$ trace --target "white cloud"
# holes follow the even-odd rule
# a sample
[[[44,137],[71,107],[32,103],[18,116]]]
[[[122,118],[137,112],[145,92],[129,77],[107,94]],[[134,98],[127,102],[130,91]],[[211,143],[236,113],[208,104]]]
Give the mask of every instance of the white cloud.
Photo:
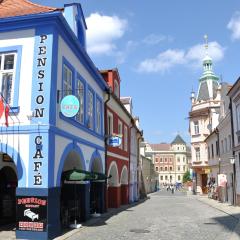
[[[206,53],[202,44],[198,44],[198,45],[193,46],[188,50],[170,49],[163,52],[159,54],[154,58],[147,59],[141,62],[138,67],[137,70],[140,72],[158,72],[163,73],[177,65],[187,65],[191,67],[201,67],[202,65],[201,64],[204,57]],[[208,52],[209,56],[213,59],[214,62],[220,61],[224,56],[224,52],[225,50],[219,43],[215,42],[211,42],[209,43]]]
[[[231,19],[227,26],[227,28],[231,30],[232,31],[232,35],[231,36],[233,40],[237,40],[240,39],[240,12],[236,12]]]
[[[168,70],[172,67],[177,64],[182,64],[184,61],[184,51],[180,50],[172,50],[170,49],[166,51],[161,53],[155,58],[147,59],[143,61],[139,64],[138,71],[143,72],[161,72],[163,73]]]
[[[151,34],[149,35],[143,39],[143,43],[150,45],[155,45],[160,43],[164,41],[173,41],[173,38],[169,36],[161,35],[153,34]]]
[[[86,34],[87,36],[87,48],[89,53],[98,54],[109,54],[111,55],[116,49],[117,48],[114,42],[115,41],[121,38],[124,34],[127,28],[127,21],[116,16],[110,16],[102,15],[98,13],[92,13],[87,19],[86,17],[86,21],[88,29]]]

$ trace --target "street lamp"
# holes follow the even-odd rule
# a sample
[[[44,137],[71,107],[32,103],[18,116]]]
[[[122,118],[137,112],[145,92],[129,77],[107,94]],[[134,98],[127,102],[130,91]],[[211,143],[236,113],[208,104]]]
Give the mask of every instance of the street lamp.
[[[233,204],[234,206],[236,202],[235,195],[235,180],[236,176],[235,172],[236,174],[235,163],[235,156],[231,156],[229,159],[231,164],[233,165],[233,174],[232,185],[232,189],[233,197],[232,195],[233,199]]]

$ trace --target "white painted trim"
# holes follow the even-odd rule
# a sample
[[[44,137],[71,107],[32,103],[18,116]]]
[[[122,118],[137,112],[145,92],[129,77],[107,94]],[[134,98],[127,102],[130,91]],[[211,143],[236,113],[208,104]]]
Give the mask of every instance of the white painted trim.
[[[129,158],[124,157],[120,155],[107,151],[107,155],[113,157],[124,160],[129,161]]]

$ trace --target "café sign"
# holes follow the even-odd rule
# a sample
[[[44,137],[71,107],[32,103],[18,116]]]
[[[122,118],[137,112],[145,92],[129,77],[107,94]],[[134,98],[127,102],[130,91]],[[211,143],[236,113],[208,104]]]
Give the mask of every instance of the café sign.
[[[64,97],[61,102],[61,113],[66,117],[73,117],[78,113],[79,109],[79,101],[76,96],[70,95],[68,95]]]

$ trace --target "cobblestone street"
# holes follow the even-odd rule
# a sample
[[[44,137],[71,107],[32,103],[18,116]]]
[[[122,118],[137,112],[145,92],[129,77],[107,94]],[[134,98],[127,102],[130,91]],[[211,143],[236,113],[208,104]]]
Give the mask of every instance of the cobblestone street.
[[[109,240],[116,239],[118,240],[123,239],[139,240],[143,239],[152,240],[172,240],[170,239],[183,240],[187,239],[196,240],[230,240],[234,229],[238,221],[237,217],[228,214],[222,211],[210,206],[203,202],[199,201],[199,198],[192,196],[187,196],[180,192],[173,194],[164,190],[157,193],[151,194],[148,200],[135,206],[129,208],[109,218],[104,217],[91,226],[86,226],[77,231],[71,236],[66,239],[70,240],[79,239]],[[64,239],[63,237],[58,239]]]

